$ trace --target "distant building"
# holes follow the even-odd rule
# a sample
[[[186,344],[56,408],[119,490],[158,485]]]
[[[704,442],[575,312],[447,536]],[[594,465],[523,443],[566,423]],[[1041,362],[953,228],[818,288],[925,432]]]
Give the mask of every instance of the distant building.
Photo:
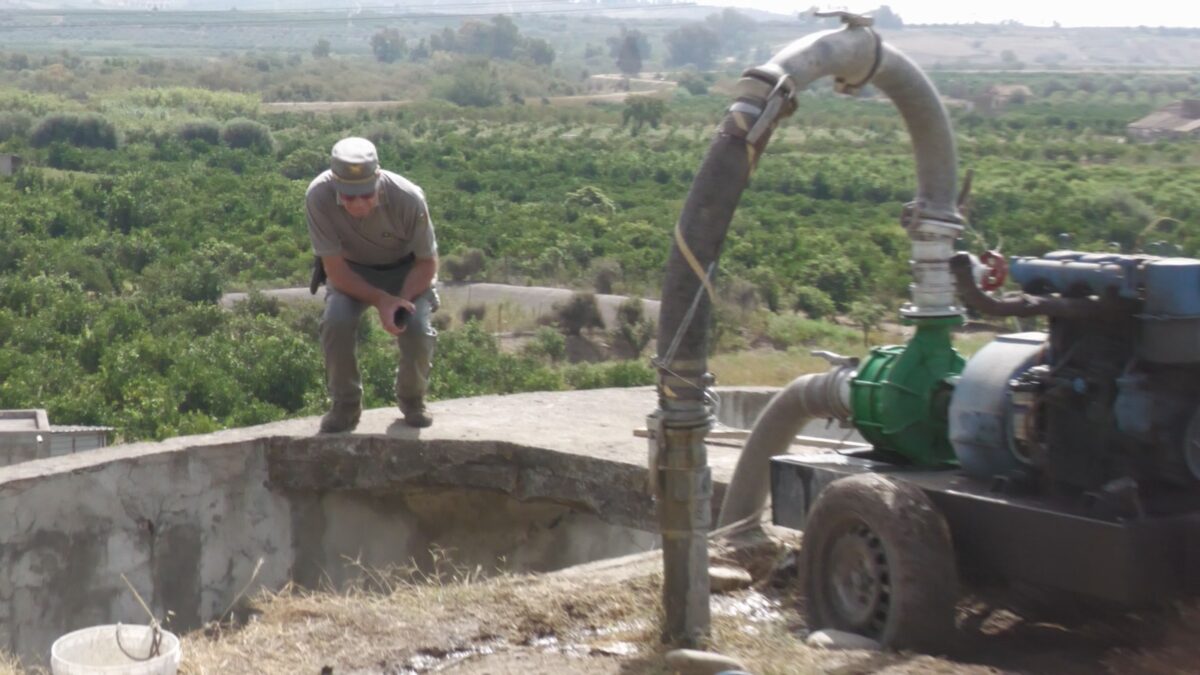
[[[111,428],[86,426],[52,426],[44,409],[26,409],[22,410],[0,410],[0,467],[21,462],[100,448],[107,446]]]
[[[22,163],[21,157],[16,155],[4,153],[0,153],[0,175],[7,176],[11,175],[19,169]]]
[[[1191,137],[1200,137],[1200,99],[1188,99],[1172,103],[1128,125],[1127,134],[1133,140],[1147,142],[1168,139],[1177,139]]]

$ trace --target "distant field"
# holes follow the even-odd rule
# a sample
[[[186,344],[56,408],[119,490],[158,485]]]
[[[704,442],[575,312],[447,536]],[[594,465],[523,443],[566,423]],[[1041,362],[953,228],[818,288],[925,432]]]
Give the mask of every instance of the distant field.
[[[371,56],[371,36],[381,29],[396,29],[412,47],[447,28],[454,30],[465,20],[487,21],[492,14],[464,15],[405,14],[399,9],[376,8],[352,11],[235,11],[177,12],[173,11],[9,10],[0,17],[0,34],[5,50],[50,53],[66,49],[85,56],[152,56],[164,59],[244,53],[305,55],[320,40],[327,40],[334,56]],[[1097,69],[1200,70],[1200,29],[1102,28],[1035,28],[1016,25],[971,25],[967,26],[912,26],[901,29],[880,28],[881,35],[926,68],[1030,70]],[[645,59],[646,70],[667,68],[667,35],[681,26],[720,12],[721,7],[659,7],[637,14],[589,14],[572,5],[560,14],[546,12],[508,13],[524,34],[549,41],[556,51],[556,65],[613,70],[607,42],[623,28],[635,28],[647,36],[651,52]],[[736,69],[762,60],[792,40],[827,26],[801,18],[761,21],[740,36],[725,40],[720,68]]]

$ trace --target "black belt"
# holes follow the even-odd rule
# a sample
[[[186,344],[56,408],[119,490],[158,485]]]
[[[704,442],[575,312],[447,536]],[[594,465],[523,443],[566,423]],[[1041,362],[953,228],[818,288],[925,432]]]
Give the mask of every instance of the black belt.
[[[411,253],[400,260],[390,263],[379,265],[368,265],[355,262],[354,264],[377,271],[388,271],[398,269],[414,262],[415,258],[415,253]]]
[[[314,264],[310,279],[310,293],[315,295],[319,287],[327,282],[327,276],[320,256],[314,256]],[[385,271],[394,270],[412,263],[415,259],[415,253],[410,254],[395,262],[383,265],[363,265],[359,263],[351,263],[353,264],[368,268],[377,271]]]

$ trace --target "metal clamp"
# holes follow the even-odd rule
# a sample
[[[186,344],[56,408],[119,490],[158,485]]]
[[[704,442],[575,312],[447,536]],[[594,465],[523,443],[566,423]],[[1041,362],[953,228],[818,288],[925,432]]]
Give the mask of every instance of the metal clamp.
[[[818,11],[814,12],[814,16],[821,18],[837,18],[844,24],[850,27],[872,27],[875,20],[871,17],[867,16],[839,10],[823,12]]]
[[[772,126],[780,114],[785,104],[791,103],[794,99],[795,93],[795,87],[789,75],[785,74],[780,76],[767,98],[764,110],[752,127],[747,133],[745,138],[746,142],[752,145],[756,145],[760,139]]]

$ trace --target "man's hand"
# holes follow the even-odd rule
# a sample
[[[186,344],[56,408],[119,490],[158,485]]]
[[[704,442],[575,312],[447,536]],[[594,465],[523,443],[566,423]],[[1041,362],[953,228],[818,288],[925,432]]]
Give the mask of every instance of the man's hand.
[[[403,298],[391,295],[383,295],[375,305],[378,312],[382,327],[390,334],[398,336],[405,331],[406,324],[397,325],[395,321],[395,315],[398,309],[403,309],[410,315],[416,311],[413,303]]]

